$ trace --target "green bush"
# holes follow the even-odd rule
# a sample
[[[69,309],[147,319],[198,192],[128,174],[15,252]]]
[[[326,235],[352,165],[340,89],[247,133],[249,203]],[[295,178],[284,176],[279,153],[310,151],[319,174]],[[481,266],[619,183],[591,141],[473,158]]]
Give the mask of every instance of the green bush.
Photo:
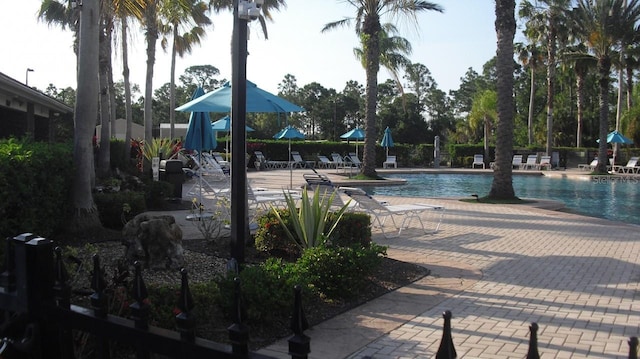
[[[94,198],[99,214],[100,221],[104,227],[115,229],[122,229],[125,222],[131,219],[136,215],[145,211],[146,209],[144,194],[142,192],[124,191],[119,192],[107,193],[95,193]],[[128,205],[128,214],[125,206]]]
[[[13,236],[26,232],[36,233],[41,236],[48,237],[61,233],[71,217],[72,211],[70,197],[71,184],[73,180],[74,172],[72,161],[72,149],[70,144],[52,144],[13,139],[0,140],[0,235],[4,237]]]
[[[331,299],[346,299],[355,297],[367,282],[367,278],[378,268],[386,254],[386,248],[373,243],[368,247],[355,246],[351,247],[318,247],[307,249],[296,263],[298,270],[318,292]]]
[[[162,210],[167,209],[168,204],[166,199],[173,197],[174,185],[168,182],[162,181],[147,181],[145,188],[145,199],[146,205],[149,210]]]
[[[258,218],[258,227],[255,237],[255,247],[259,250],[281,258],[298,258],[301,252],[299,246],[288,238],[277,217],[272,211]],[[371,224],[369,214],[345,212],[330,238],[331,244],[339,246],[350,246],[357,243],[363,246],[368,246],[371,241]],[[291,232],[295,234],[293,227],[290,223],[290,213],[288,209],[279,209],[279,214]],[[329,223],[333,221],[336,214],[332,213],[328,219]]]
[[[180,285],[171,286],[167,285],[159,286],[150,285],[148,288],[148,299],[151,306],[149,320],[151,325],[169,329],[175,329],[175,316],[181,312],[177,307],[178,299],[180,295]],[[189,283],[189,288],[193,299],[196,322],[196,326],[200,328],[210,322],[215,312],[220,310],[219,304],[221,300],[220,297],[220,290],[216,282],[212,281],[204,283]]]

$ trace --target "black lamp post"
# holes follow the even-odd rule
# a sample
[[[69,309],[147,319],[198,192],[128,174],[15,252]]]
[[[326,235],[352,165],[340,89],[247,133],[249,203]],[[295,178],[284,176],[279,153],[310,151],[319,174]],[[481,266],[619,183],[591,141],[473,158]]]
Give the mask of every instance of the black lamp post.
[[[26,69],[25,78],[25,85],[29,86],[28,85],[28,82],[29,72],[33,72],[34,70],[30,68],[28,68]]]
[[[232,144],[231,173],[232,182],[231,187],[231,256],[240,264],[244,262],[245,258],[244,250],[246,241],[250,234],[248,219],[247,194],[246,159],[246,79],[248,21],[258,18],[263,0],[248,1],[244,0],[234,0],[234,23],[232,39],[232,73],[231,90],[232,94],[231,117],[231,140]]]

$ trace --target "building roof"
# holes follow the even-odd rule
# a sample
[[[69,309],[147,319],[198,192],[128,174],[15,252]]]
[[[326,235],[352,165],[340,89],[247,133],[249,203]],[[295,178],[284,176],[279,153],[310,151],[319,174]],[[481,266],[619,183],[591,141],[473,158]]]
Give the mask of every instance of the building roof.
[[[73,109],[65,104],[45,94],[40,91],[30,87],[0,72],[0,94],[4,94],[7,98],[29,102],[42,106],[59,113],[73,113]],[[5,106],[5,103],[0,103],[0,106]]]

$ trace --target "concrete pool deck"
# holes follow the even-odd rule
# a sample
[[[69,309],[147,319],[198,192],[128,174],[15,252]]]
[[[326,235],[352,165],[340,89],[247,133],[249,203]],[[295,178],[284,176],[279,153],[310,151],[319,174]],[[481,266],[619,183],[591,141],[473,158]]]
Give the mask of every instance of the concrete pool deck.
[[[428,235],[416,230],[407,230],[399,238],[385,239],[379,230],[374,230],[373,241],[387,247],[390,258],[425,266],[431,270],[431,275],[305,331],[311,339],[311,358],[323,359],[342,358],[421,358],[434,356],[442,336],[443,312],[449,309],[453,314],[452,324],[453,340],[459,358],[521,358],[527,355],[530,322],[539,323],[539,351],[543,358],[615,358],[628,356],[628,337],[639,335],[640,311],[636,299],[640,293],[640,227],[633,225],[551,210],[559,206],[551,200],[524,205],[496,205],[462,202],[457,199],[425,198],[419,200],[446,206],[446,212],[439,233]],[[247,173],[254,186],[278,189],[289,186],[289,169]],[[287,358],[287,340],[283,339],[259,352],[281,358]],[[375,196],[392,204],[413,203],[417,198]],[[301,175],[310,171],[297,169],[293,172],[293,187],[298,188],[305,183]],[[341,185],[347,180],[330,170],[319,170]],[[416,170],[379,170],[381,175],[387,172],[406,173]],[[427,172],[443,173],[444,169]],[[568,175],[574,171],[558,171]],[[576,177],[585,174],[575,171]]]

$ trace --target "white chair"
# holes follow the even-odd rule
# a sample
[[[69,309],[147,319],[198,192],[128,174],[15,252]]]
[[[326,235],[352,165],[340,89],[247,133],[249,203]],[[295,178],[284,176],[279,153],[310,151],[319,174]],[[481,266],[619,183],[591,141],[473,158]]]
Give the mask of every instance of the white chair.
[[[527,158],[526,162],[521,164],[520,167],[520,169],[533,169],[537,168],[538,163],[537,160],[537,155],[528,155]]]
[[[521,168],[521,167],[523,163],[523,155],[513,155],[512,164],[512,168]]]
[[[536,169],[541,170],[544,168],[549,169],[551,169],[552,165],[551,164],[551,156],[541,156],[540,162],[537,164]]]
[[[637,167],[639,159],[639,157],[631,157],[627,163],[627,164],[623,166],[618,166],[620,165],[613,166],[613,170],[614,172],[625,173],[638,173],[638,171],[639,167]]]
[[[349,154],[345,159],[347,162],[347,164],[353,167],[360,168],[362,168],[363,164],[360,160],[355,152],[351,153],[349,153]]]
[[[391,168],[389,167],[397,168],[396,156],[394,155],[392,156],[387,156],[387,158],[385,162],[383,162],[383,168]]]
[[[346,166],[345,162],[343,158],[340,154],[336,153],[332,153],[331,155],[333,160],[334,166],[334,168],[339,169],[344,169]]]
[[[327,169],[331,168],[335,168],[335,164],[327,157],[323,155],[318,155],[317,157],[319,161],[318,163],[318,167],[321,168]]]
[[[481,166],[483,170],[484,168],[485,170],[485,164],[484,159],[482,154],[476,154],[475,153],[474,158],[472,165],[472,168],[474,168],[477,166]]]
[[[426,233],[436,233],[439,229],[445,210],[443,206],[419,203],[414,204],[392,205],[387,205],[379,202],[361,190],[357,189],[347,189],[341,188],[341,190],[358,204],[358,208],[369,214],[373,217],[372,224],[375,227],[380,228],[383,234],[387,238],[391,238],[400,236],[403,229],[407,228],[415,218],[420,223],[422,230]],[[427,230],[422,219],[422,215],[431,214],[436,216],[434,230]],[[388,234],[385,230],[385,221],[390,218],[397,233],[393,234]],[[395,217],[399,217],[403,219],[398,226]]]
[[[598,164],[598,160],[597,159],[593,159],[589,164],[579,164],[578,167],[581,170],[588,171],[592,171],[596,168]]]

